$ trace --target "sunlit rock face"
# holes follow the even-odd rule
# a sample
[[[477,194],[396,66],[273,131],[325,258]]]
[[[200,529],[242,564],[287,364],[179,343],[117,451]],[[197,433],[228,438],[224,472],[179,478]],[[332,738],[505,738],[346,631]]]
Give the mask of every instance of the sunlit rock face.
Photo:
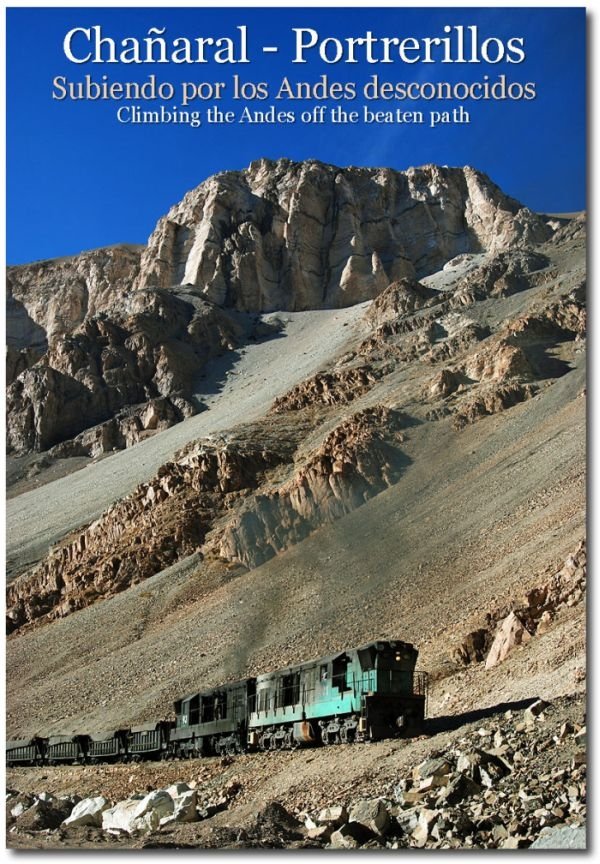
[[[142,256],[138,287],[192,284],[213,302],[245,310],[296,310],[343,307],[376,297],[389,283],[404,277],[419,277],[440,269],[448,259],[465,252],[496,251],[522,242],[542,242],[551,232],[542,219],[503,193],[485,175],[470,168],[449,168],[430,165],[402,172],[389,169],[340,168],[314,161],[301,162],[258,160],[243,171],[218,174],[191,191],[159,221]]]

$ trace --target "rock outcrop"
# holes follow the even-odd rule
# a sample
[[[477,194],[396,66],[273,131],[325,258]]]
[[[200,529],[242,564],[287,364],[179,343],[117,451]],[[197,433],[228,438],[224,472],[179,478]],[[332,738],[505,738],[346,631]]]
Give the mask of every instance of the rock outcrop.
[[[30,264],[7,268],[7,343],[16,348],[51,345],[58,339],[76,330],[85,320],[111,308],[130,292],[138,272],[142,246],[118,245],[84,252],[75,256],[37,261]]]
[[[89,317],[74,332],[56,339],[42,358],[19,374],[7,390],[7,442],[9,450],[17,454],[33,450],[44,450],[73,438],[86,429],[116,418],[123,409],[140,405],[138,413],[153,413],[148,402],[162,398],[168,405],[161,418],[171,424],[197,412],[200,404],[194,395],[199,374],[211,357],[233,348],[241,337],[240,327],[227,313],[187,291],[136,291],[107,313]],[[112,435],[116,447],[120,436]],[[124,429],[121,438],[128,440]]]
[[[367,500],[397,481],[408,461],[400,449],[404,420],[401,414],[380,406],[357,412],[333,430],[290,480],[276,488],[252,497],[224,530],[219,543],[219,555],[229,561],[236,561],[248,567],[256,567],[281,551],[299,542],[323,524],[334,521],[362,505]]]
[[[375,381],[381,377],[381,370],[368,366],[355,366],[348,368],[320,373],[302,382],[280,397],[276,399],[271,410],[275,413],[300,410],[317,405],[326,405],[331,406],[348,404],[371,388]]]
[[[506,659],[513,649],[527,642],[536,634],[542,635],[561,612],[584,601],[587,587],[587,558],[586,539],[580,541],[574,551],[566,559],[560,569],[547,571],[542,582],[508,605],[502,605],[487,613],[484,625],[470,632],[452,652],[452,659],[463,666],[484,661],[487,669],[491,668]]]
[[[407,462],[400,449],[406,417],[398,412],[378,406],[356,413],[329,432],[316,450],[302,455],[294,465],[297,446],[310,427],[310,421],[287,423],[285,415],[270,425],[268,433],[263,425],[243,427],[227,443],[194,442],[160,469],[157,476],[111,507],[95,522],[63,541],[38,565],[20,576],[7,587],[7,629],[9,633],[33,622],[53,620],[111,596],[155,574],[196,551],[204,558],[217,557],[223,562],[253,568],[301,540],[323,524],[337,520],[398,480]]]
[[[406,278],[388,285],[386,289],[374,299],[367,312],[365,317],[370,326],[377,327],[388,322],[393,321],[428,305],[433,305],[440,300],[440,294],[417,281]]]
[[[281,438],[273,441],[271,450],[266,442],[253,440],[250,436],[222,448],[205,441],[189,447],[180,458],[164,465],[153,480],[138,487],[132,494],[113,505],[97,520],[53,549],[45,560],[9,585],[7,591],[7,630],[11,632],[29,622],[60,617],[117,593],[153,575],[176,561],[202,548],[207,532],[218,517],[229,510],[238,499],[257,487],[267,470],[290,459],[294,443]]]
[[[137,287],[191,284],[216,303],[244,310],[295,310],[340,307],[376,297],[390,282],[433,272],[461,252],[498,251],[520,242],[543,242],[552,232],[543,220],[502,193],[485,175],[471,168],[446,168],[430,165],[401,172],[388,169],[340,168],[315,161],[297,163],[284,159],[274,162],[262,158],[243,171],[218,174],[191,191],[160,220],[142,257]]]

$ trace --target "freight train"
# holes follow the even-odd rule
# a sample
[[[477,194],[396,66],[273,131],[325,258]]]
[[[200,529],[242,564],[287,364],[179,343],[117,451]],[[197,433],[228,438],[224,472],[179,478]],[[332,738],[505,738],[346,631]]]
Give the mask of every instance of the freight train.
[[[231,755],[247,751],[289,749],[303,745],[327,745],[415,735],[422,731],[426,711],[427,673],[415,671],[418,651],[412,644],[397,640],[372,642],[364,646],[182,697],[175,702],[175,720],[159,720],[136,727],[89,734],[61,735],[6,742],[7,766],[47,765],[187,758],[209,755]]]

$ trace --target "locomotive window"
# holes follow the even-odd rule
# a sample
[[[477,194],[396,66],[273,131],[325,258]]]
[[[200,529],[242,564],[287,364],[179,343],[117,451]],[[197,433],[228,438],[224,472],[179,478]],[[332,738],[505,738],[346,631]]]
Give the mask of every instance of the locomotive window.
[[[214,695],[214,702],[215,720],[225,719],[227,714],[227,693],[222,691]]]
[[[203,723],[208,723],[214,721],[214,704],[213,700],[211,696],[206,696],[202,698],[202,710],[201,715]]]
[[[200,697],[197,695],[190,700],[189,705],[189,725],[197,725],[200,721]]]
[[[320,680],[323,681],[327,681],[328,677],[328,666],[326,665],[322,665],[320,669]]]
[[[345,654],[333,659],[332,666],[332,682],[333,686],[338,688],[341,691],[347,689],[346,678],[346,671],[348,663],[348,659]]]
[[[258,698],[258,711],[267,711],[267,705],[268,691],[266,688],[259,691]]]
[[[295,705],[299,703],[300,699],[300,673],[294,673],[282,677],[282,705]]]

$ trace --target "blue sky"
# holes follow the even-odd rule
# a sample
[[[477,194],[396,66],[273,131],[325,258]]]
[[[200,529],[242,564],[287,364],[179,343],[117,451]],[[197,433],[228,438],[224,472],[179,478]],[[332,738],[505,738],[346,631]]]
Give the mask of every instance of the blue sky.
[[[10,264],[52,257],[119,242],[144,243],[159,217],[188,190],[216,171],[243,168],[258,157],[314,158],[340,165],[385,165],[400,169],[430,162],[451,165],[470,164],[486,172],[507,192],[537,211],[568,212],[585,208],[585,13],[583,9],[535,8],[460,8],[370,9],[178,9],[50,8],[8,9],[7,15],[7,259]],[[324,73],[333,81],[364,83],[373,73],[388,81],[476,81],[505,74],[509,80],[537,82],[536,100],[463,103],[472,116],[470,125],[345,126],[323,125],[244,126],[122,125],[114,117],[119,103],[53,101],[51,80],[59,74],[80,82],[87,73],[98,81],[104,73],[113,81],[142,81],[152,74],[177,85],[183,81],[228,81],[237,73],[245,80],[266,81],[275,87],[284,75],[295,81],[316,81]],[[304,65],[292,65],[291,27],[313,27],[323,36],[358,36],[370,29],[377,36],[440,36],[445,25],[478,25],[483,38],[524,36],[527,58],[522,64],[325,64],[316,58]],[[167,36],[231,35],[239,23],[249,26],[250,65],[107,65],[70,63],[63,54],[63,38],[70,28],[101,25],[106,36],[143,38],[150,26],[167,27]],[[438,109],[449,104],[396,102],[371,104],[370,108]],[[280,45],[279,54],[261,54],[261,45]],[[340,104],[347,110],[359,110],[363,99]],[[278,109],[309,108],[309,103],[286,104]],[[249,106],[262,109],[274,103],[270,99]],[[218,104],[225,110],[233,106],[227,96]]]

